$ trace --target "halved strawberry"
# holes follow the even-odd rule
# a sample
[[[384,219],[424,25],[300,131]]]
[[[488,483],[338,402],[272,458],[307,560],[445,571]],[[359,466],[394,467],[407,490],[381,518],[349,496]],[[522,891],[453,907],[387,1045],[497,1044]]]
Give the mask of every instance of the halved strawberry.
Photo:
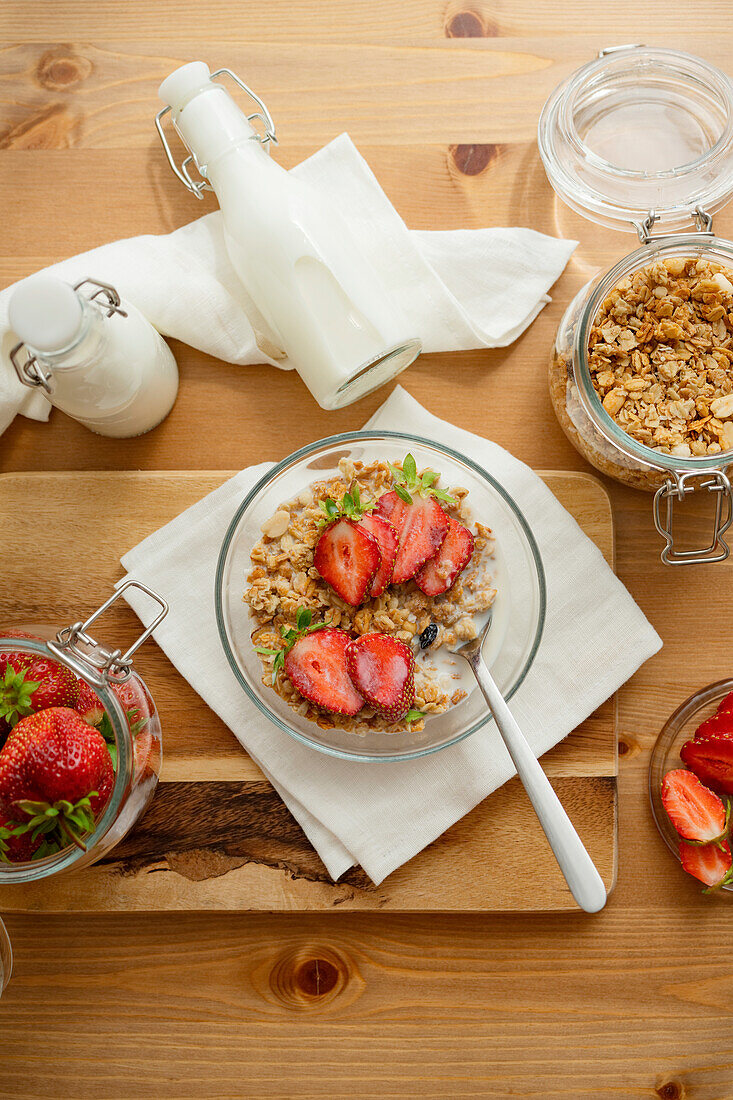
[[[681,747],[680,756],[684,763],[704,782],[729,794],[733,794],[733,739],[726,736],[710,735],[689,740]]]
[[[301,695],[323,709],[334,713],[354,715],[363,707],[364,701],[354,686],[349,675],[346,656],[351,640],[349,634],[335,628],[326,627],[300,637],[284,655],[284,671]]]
[[[370,598],[380,596],[391,582],[394,564],[397,555],[398,537],[395,527],[382,516],[366,513],[359,522],[359,526],[365,529],[376,540],[380,554],[380,565],[370,587],[368,594]]]
[[[705,844],[722,840],[728,833],[728,815],[726,807],[718,796],[702,784],[693,773],[684,769],[676,769],[666,774],[662,782],[661,793],[662,802],[672,824],[679,835],[686,840]]]
[[[344,601],[353,606],[359,606],[368,594],[381,562],[380,550],[376,540],[369,532],[354,522],[344,518],[325,527],[316,544],[314,555],[314,566],[320,575]]]
[[[720,847],[711,844],[703,846],[689,844],[682,841],[679,846],[680,859],[684,870],[702,882],[709,888],[714,888],[724,885],[730,881],[733,864],[730,848],[727,842]]]
[[[470,561],[473,554],[474,544],[474,536],[466,527],[452,518],[448,516],[448,530],[444,540],[434,557],[430,558],[415,575],[415,581],[419,588],[428,596],[436,596],[449,590]]]
[[[396,491],[391,491],[381,496],[377,504],[376,513],[391,522],[397,531],[399,541],[392,577],[392,583],[402,583],[413,577],[425,562],[434,556],[443,543],[448,530],[448,516],[435,499],[416,494],[409,503],[400,498]]]
[[[694,740],[712,735],[727,737],[733,737],[733,713],[727,712],[718,712],[701,723],[697,728],[693,736]]]
[[[409,711],[415,698],[414,679],[414,659],[411,649],[403,642],[389,635],[381,633],[365,634],[349,645],[347,652],[348,671],[354,684],[367,703],[389,722],[397,722]]]

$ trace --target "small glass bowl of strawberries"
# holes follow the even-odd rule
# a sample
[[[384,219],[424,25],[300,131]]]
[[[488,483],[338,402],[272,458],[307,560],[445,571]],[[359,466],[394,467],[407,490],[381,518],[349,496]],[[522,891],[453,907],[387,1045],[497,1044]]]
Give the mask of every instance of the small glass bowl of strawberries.
[[[159,716],[150,693],[132,665],[132,654],[152,631],[152,627],[124,654],[95,641],[88,632],[90,624],[132,583],[128,581],[92,617],[62,631],[51,641],[23,631],[0,629],[0,886],[35,880],[91,864],[110,851],[138,820],[153,795],[160,771],[162,748]],[[155,626],[167,611],[165,602],[145,589],[163,607]]]
[[[669,718],[662,730],[653,749],[649,771],[649,790],[653,816],[661,835],[686,872],[704,884],[704,893],[733,892],[732,809],[733,803],[733,678],[711,684],[691,696]]]

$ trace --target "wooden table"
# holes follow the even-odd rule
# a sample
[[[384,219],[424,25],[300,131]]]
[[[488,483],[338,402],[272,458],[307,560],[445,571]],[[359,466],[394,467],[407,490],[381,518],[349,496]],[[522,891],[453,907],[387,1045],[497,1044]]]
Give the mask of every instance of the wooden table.
[[[731,674],[733,564],[676,571],[660,565],[648,497],[609,482],[618,530],[618,573],[665,639],[664,649],[620,692],[620,863],[618,886],[600,916],[457,916],[184,914],[89,917],[13,917],[7,921],[16,951],[16,975],[0,1005],[0,1092],[1,1096],[190,1097],[599,1097],[722,1100],[733,1096],[733,975],[727,902],[704,899],[663,850],[647,808],[646,777],[650,749],[664,717],[697,686]],[[544,177],[534,140],[538,112],[552,86],[602,46],[637,40],[680,46],[733,70],[733,17],[725,0],[594,3],[589,0],[371,0],[208,0],[26,3],[6,0],[0,9],[2,234],[0,276],[4,285],[48,263],[122,235],[166,231],[214,207],[194,201],[171,176],[152,129],[156,84],[178,63],[198,57],[236,69],[266,100],[278,124],[281,163],[292,165],[343,130],[350,132],[400,213],[413,228],[447,228],[517,224],[581,239],[581,246],[553,292],[553,301],[521,339],[505,351],[423,356],[403,378],[408,389],[430,410],[495,440],[535,467],[586,469],[554,421],[546,393],[546,361],[554,329],[570,297],[589,275],[632,247],[631,237],[599,231],[559,204]],[[0,442],[0,470],[232,468],[284,454],[334,430],[334,416],[314,407],[296,377],[266,368],[235,368],[175,344],[183,381],[178,404],[160,429],[136,441],[112,441],[92,435],[57,412],[46,426],[19,417]],[[384,389],[339,414],[339,427],[357,429],[387,395]],[[716,218],[718,231],[733,235],[733,214]]]

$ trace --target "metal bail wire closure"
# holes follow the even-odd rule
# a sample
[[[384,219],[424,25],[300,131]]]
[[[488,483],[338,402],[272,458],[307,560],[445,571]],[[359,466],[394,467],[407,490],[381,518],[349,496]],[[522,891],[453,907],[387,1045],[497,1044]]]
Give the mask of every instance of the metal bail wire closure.
[[[651,209],[642,221],[633,221],[632,223],[635,228],[641,244],[648,244],[653,240],[660,240],[667,236],[674,236],[669,234],[662,234],[657,238],[653,238],[652,229],[658,219],[656,210]],[[692,213],[692,219],[696,232],[701,235],[714,236],[712,215],[698,205]]]
[[[726,560],[730,553],[730,549],[723,537],[733,521],[733,499],[730,481],[723,471],[715,471],[709,479],[701,482],[698,487],[689,480],[701,476],[692,472],[675,475],[676,481],[668,478],[655,494],[653,508],[655,525],[659,533],[664,537],[666,544],[660,556],[664,564],[675,565],[713,563]],[[687,496],[700,488],[716,494],[714,523],[711,543],[705,548],[686,551],[675,550],[674,541],[674,500],[683,501]],[[662,521],[662,501],[666,502],[665,517]]]
[[[23,341],[11,348],[9,356],[20,382],[31,388],[41,388],[50,396],[54,391],[53,375],[51,370],[44,367],[33,354],[29,353]],[[98,288],[86,298],[104,312],[107,319],[115,314],[127,317],[127,312],[121,308],[121,299],[115,288],[100,281],[87,277],[73,286],[74,291],[80,292],[82,287],[90,286]],[[21,361],[20,354],[25,348],[26,358]],[[104,303],[100,300],[100,295],[104,296]]]
[[[212,191],[213,189],[206,179],[206,165],[200,166],[193,152],[186,157],[179,168],[166,138],[163,127],[163,119],[172,109],[170,104],[158,112],[155,118],[155,125],[169,164],[174,173],[187,189],[199,199],[203,199],[203,191]],[[273,120],[264,101],[251,90],[234,72],[227,68],[221,68],[210,74],[211,81],[222,74],[230,77],[258,106],[259,110],[247,116],[248,123],[258,119],[264,126],[264,134],[254,134],[252,139],[265,146],[270,153],[270,143],[278,144]],[[202,179],[196,181],[191,178],[188,168],[190,164],[194,165]]]
[[[99,686],[110,681],[123,682],[130,676],[132,669],[132,657],[157,628],[169,612],[169,606],[163,598],[138,580],[128,579],[86,620],[65,628],[58,632],[56,642],[48,642],[48,648],[77,668],[80,673]],[[88,634],[89,627],[130,588],[135,588],[152,598],[161,609],[157,616],[132,645],[124,653],[119,649],[111,650]]]

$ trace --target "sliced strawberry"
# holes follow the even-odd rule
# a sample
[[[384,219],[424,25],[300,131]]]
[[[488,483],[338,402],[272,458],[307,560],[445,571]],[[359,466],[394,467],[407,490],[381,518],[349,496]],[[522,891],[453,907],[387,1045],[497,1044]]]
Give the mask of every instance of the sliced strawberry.
[[[380,564],[368,593],[370,599],[379,596],[384,592],[391,581],[398,545],[398,536],[395,527],[382,516],[366,513],[359,522],[359,526],[364,529],[376,540],[380,554]]]
[[[299,638],[284,657],[284,669],[291,682],[304,697],[323,709],[339,714],[354,715],[363,707],[364,701],[355,688],[349,676],[346,654],[352,638],[343,631],[330,627],[314,631]]]
[[[726,713],[733,713],[733,691],[732,693],[727,694],[718,706],[717,711],[719,714]]]
[[[723,885],[728,881],[733,863],[730,848],[727,842],[720,847],[716,845],[707,845],[701,846],[689,844],[682,841],[679,846],[680,859],[684,870],[702,882],[708,887]]]
[[[452,518],[448,516],[448,530],[445,538],[437,553],[422,566],[415,576],[415,581],[419,588],[428,596],[435,596],[450,590],[459,575],[469,563],[473,554],[474,544],[474,536],[467,528]]]
[[[718,712],[701,723],[697,728],[693,736],[694,740],[712,735],[727,737],[733,737],[733,713],[725,712]]]
[[[340,519],[326,527],[320,535],[314,551],[314,566],[320,575],[344,601],[355,607],[360,605],[368,594],[381,562],[380,550],[376,540],[370,533],[349,519]]]
[[[667,773],[662,782],[661,795],[663,805],[677,833],[684,839],[704,843],[708,843],[722,839],[727,833],[727,818],[726,807],[718,796],[702,784],[693,773],[684,769],[678,769]]]
[[[392,491],[380,497],[375,512],[390,521],[397,530],[399,540],[397,554],[393,570],[392,583],[401,583],[413,577],[425,562],[434,556],[443,543],[448,530],[448,516],[433,497],[423,497],[415,494],[409,504],[399,498],[396,492]]]
[[[689,740],[681,747],[680,756],[683,761],[703,782],[729,794],[733,794],[733,738],[717,735],[710,735]]]
[[[364,635],[349,645],[347,653],[348,669],[353,682],[365,701],[389,722],[399,721],[410,709],[415,699],[414,678],[414,659],[411,649],[401,641],[389,635],[375,633]]]

